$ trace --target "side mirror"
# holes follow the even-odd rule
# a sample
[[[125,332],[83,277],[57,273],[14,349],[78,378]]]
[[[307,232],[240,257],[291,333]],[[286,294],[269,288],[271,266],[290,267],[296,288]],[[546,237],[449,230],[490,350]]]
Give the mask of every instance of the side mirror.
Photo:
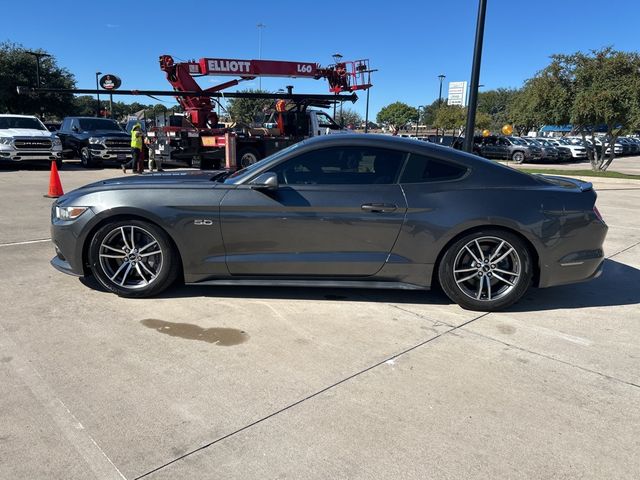
[[[79,131],[78,127],[74,125],[72,128],[73,133],[74,132],[78,132]]]
[[[261,174],[250,182],[251,189],[258,190],[262,190],[273,191],[277,190],[279,186],[277,174],[273,172],[266,172]]]

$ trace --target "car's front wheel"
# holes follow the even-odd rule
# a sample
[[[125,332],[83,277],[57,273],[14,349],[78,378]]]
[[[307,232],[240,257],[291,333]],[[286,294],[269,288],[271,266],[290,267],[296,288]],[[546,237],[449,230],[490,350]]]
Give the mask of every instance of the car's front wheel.
[[[81,164],[84,168],[91,168],[94,166],[94,162],[90,151],[88,147],[82,147],[79,153]]]
[[[450,299],[466,309],[481,311],[496,311],[506,308],[519,300],[527,290],[531,282],[532,276],[531,254],[522,240],[516,235],[506,231],[491,229],[472,233],[461,238],[450,246],[440,262],[438,273],[441,287]]]
[[[92,272],[101,285],[120,296],[127,297],[147,297],[160,293],[174,282],[178,274],[178,259],[174,248],[167,234],[155,225],[140,220],[126,220],[107,223],[95,233],[91,241],[89,251],[89,261]]]
[[[512,158],[513,161],[518,164],[522,164],[524,162],[525,158],[525,156],[523,152],[517,151],[513,153]]]

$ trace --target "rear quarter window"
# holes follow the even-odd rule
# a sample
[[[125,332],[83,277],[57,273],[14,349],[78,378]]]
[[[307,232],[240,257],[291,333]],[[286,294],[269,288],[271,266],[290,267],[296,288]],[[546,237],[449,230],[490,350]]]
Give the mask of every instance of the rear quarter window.
[[[463,166],[445,161],[435,159],[425,156],[411,153],[400,179],[400,183],[425,183],[430,182],[455,180],[463,177],[466,173],[468,169]]]

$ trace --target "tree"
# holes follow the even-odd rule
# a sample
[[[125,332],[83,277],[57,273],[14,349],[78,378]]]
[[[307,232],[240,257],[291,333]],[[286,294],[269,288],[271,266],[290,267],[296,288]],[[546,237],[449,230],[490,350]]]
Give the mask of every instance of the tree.
[[[385,124],[390,127],[394,135],[397,135],[398,131],[412,121],[418,119],[418,110],[402,102],[396,102],[382,108],[378,113],[376,118],[378,123]]]
[[[518,92],[513,89],[499,88],[478,93],[478,102],[477,111],[488,116],[491,119],[488,126],[478,127],[481,128],[486,128],[494,130],[498,130],[509,121],[509,116],[508,109],[513,98]],[[486,119],[487,117],[481,116],[480,119]]]
[[[73,107],[73,98],[72,94],[34,93],[18,95],[16,86],[37,86],[36,73],[36,58],[27,52],[22,45],[4,41],[0,46],[0,113],[33,114],[38,113],[53,116],[62,117],[69,114]],[[69,71],[57,65],[56,59],[52,56],[40,58],[40,81],[42,87],[67,89],[75,87],[75,78]],[[46,53],[43,49],[36,53]]]
[[[607,133],[600,152],[588,150],[589,159],[594,170],[607,170],[614,158],[614,144],[619,135],[640,126],[640,56],[636,53],[620,52],[608,47],[588,54],[580,52],[570,55],[553,55],[548,66],[526,82],[522,90],[515,97],[509,109],[509,116],[518,127],[537,128],[544,124],[572,124],[575,131],[581,134],[584,141],[589,133],[595,144],[595,130],[602,125]]]
[[[337,118],[335,119],[337,123],[345,127],[351,124],[354,128],[359,127],[363,120],[360,114],[351,109],[342,107],[338,112]]]
[[[232,120],[239,123],[251,124],[258,120],[261,124],[263,119],[265,110],[266,110],[273,105],[273,100],[267,99],[232,98],[228,100],[227,110]],[[269,93],[264,91],[248,89],[243,91],[245,93]]]
[[[435,127],[444,131],[462,128],[465,123],[466,114],[466,110],[464,107],[457,105],[450,105],[442,104],[440,108],[436,112],[434,124]]]

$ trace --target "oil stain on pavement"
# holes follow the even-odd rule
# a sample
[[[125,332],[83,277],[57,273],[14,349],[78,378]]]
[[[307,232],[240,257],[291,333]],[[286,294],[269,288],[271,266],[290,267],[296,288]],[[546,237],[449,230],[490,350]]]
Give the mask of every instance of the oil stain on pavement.
[[[193,324],[169,322],[157,319],[145,319],[140,321],[141,324],[164,334],[185,339],[202,341],[220,346],[231,346],[240,344],[246,342],[250,336],[247,333],[241,330],[229,328],[209,328],[205,329]]]

